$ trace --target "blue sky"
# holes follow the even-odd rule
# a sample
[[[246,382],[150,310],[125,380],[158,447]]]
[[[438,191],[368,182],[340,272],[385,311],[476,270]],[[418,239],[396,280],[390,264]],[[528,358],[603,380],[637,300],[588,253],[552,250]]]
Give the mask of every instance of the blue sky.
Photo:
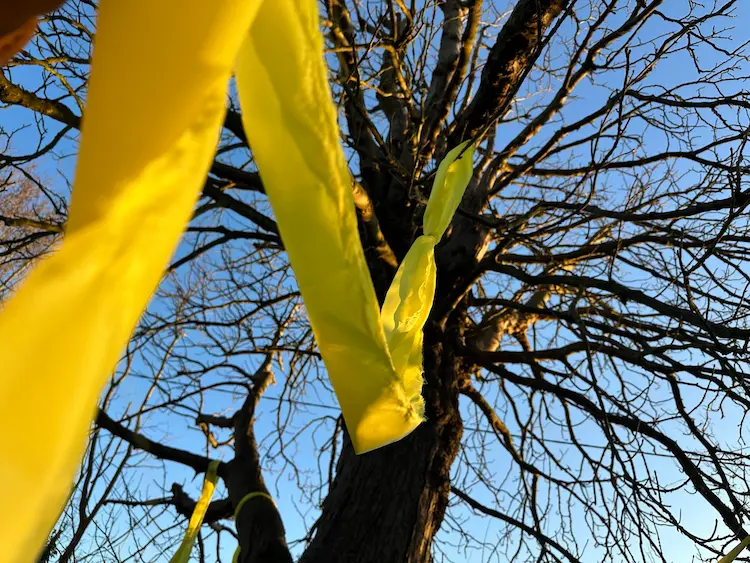
[[[289,453],[302,471],[302,477],[292,473],[280,454],[275,439],[279,385],[271,388],[261,404],[256,425],[256,433],[262,438],[261,449],[275,452],[266,461],[266,479],[283,515],[289,541],[304,536],[315,515],[315,507],[297,508],[310,502],[297,490],[296,479],[313,481],[320,462],[316,457],[314,444],[323,442],[328,438],[338,411],[334,398],[326,386],[319,384],[313,388],[303,404],[297,405],[307,413],[296,417],[292,425],[301,430],[303,438],[295,441]],[[141,479],[136,496],[143,499],[161,497],[173,481],[185,484],[186,490],[194,496],[200,491],[201,479],[179,465],[167,463],[166,482],[161,467],[146,462],[139,474]],[[168,436],[169,444],[195,451],[196,444],[204,444],[204,439],[198,429],[188,423],[189,417],[176,417],[158,413],[147,421],[145,434],[156,437]],[[75,146],[72,141],[61,145],[55,159],[46,159],[38,164],[37,172],[62,194],[66,191],[75,166]],[[701,499],[685,492],[679,502],[686,516],[709,530],[715,525],[715,516]],[[129,379],[114,408],[115,413],[127,408],[130,402],[138,402],[145,392],[147,380],[135,377]],[[467,525],[471,533],[490,542],[501,540],[501,528],[492,520],[472,518]],[[689,542],[671,530],[663,529],[662,541],[673,545],[673,562],[689,561],[693,552]],[[510,467],[506,452],[489,439],[484,452],[496,476],[502,476]],[[650,79],[655,83],[665,85],[682,81],[685,72],[678,60],[663,66]],[[446,549],[446,554],[456,560],[504,562],[503,555],[482,550],[463,553],[457,548]],[[240,405],[241,397],[227,397],[226,393],[218,392],[208,395],[201,408],[205,411],[236,408]],[[31,127],[14,136],[10,153],[24,153],[35,147],[38,139],[35,129]],[[10,130],[29,122],[30,113],[22,109],[3,109],[2,127]],[[745,1],[737,7],[736,29],[744,30],[750,22],[750,6]],[[678,476],[674,463],[669,460],[655,456],[654,462],[667,479]],[[13,69],[14,81],[35,81],[34,71]],[[578,94],[592,102],[600,95],[595,88],[583,86]],[[737,422],[729,418],[718,423],[718,432],[726,426],[728,436],[736,432]],[[465,506],[459,505],[451,509],[452,517],[459,518],[472,515]],[[440,536],[447,543],[458,543],[458,536],[446,530]],[[496,501],[477,489],[475,497],[491,506]],[[140,360],[133,369],[148,375],[151,366]],[[113,527],[126,530],[130,523],[121,517],[114,521]],[[596,552],[589,547],[582,558],[586,561],[596,561]],[[317,426],[304,430],[305,425],[317,417],[326,417]],[[468,425],[472,424],[472,415],[468,405],[462,404]],[[229,560],[234,544],[223,546],[222,551]],[[173,516],[169,510],[159,521],[167,523]],[[159,313],[161,305],[157,302],[152,305],[152,311]],[[218,372],[210,377],[219,380],[227,374]],[[224,491],[220,486],[214,498],[222,498]],[[567,446],[559,444],[559,450],[562,455]],[[578,514],[581,530],[584,515]],[[280,370],[277,376],[281,381],[285,374]],[[156,558],[156,550],[145,551]],[[184,528],[185,522],[179,521],[180,529]],[[50,130],[58,126],[49,122]]]

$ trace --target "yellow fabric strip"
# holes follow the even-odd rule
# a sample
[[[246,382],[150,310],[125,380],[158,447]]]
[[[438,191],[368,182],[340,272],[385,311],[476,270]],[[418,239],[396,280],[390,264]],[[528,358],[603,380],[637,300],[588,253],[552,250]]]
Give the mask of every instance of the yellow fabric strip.
[[[225,109],[227,87],[236,53],[259,3],[251,0],[104,0],[101,5],[78,164],[65,239],[59,251],[38,265],[0,314],[0,429],[0,481],[5,485],[0,500],[0,514],[9,515],[0,527],[1,560],[13,563],[34,561],[64,505],[78,469],[99,394],[161,276],[190,217],[214,153]]]
[[[220,461],[215,460],[210,462],[205,476],[204,483],[201,495],[195,506],[189,522],[189,524],[182,542],[176,554],[171,558],[170,563],[188,563],[193,545],[198,534],[215,489],[217,478],[217,472]]]
[[[744,549],[750,545],[750,536],[748,536],[737,546],[729,553],[725,556],[720,559],[717,563],[732,563],[739,555]]]
[[[268,500],[275,505],[275,501],[270,495],[264,492],[256,491],[249,493],[242,498],[238,504],[234,512],[235,521],[236,520],[246,502],[254,498],[263,498]],[[232,563],[237,563],[241,550],[239,544],[233,554]]]
[[[422,382],[422,363],[423,329],[433,304],[436,280],[436,268],[434,256],[434,247],[441,239],[452,219],[473,173],[473,147],[466,141],[450,151],[438,168],[424,217],[424,234],[415,241],[401,264],[387,293],[381,314],[388,347],[407,394],[412,400],[415,409],[423,411],[421,392]]]
[[[315,0],[275,0],[262,6],[237,60],[236,77],[246,132],[298,282],[315,336],[357,453],[366,452],[403,438],[423,421],[421,331],[432,303],[435,280],[433,245],[440,239],[465,188],[458,181],[471,166],[470,150],[466,152],[457,169],[446,163],[441,174],[456,180],[446,180],[436,197],[428,239],[418,241],[402,267],[396,283],[396,292],[383,310],[392,347],[390,351],[359,237],[348,169],[340,144],[335,110],[330,93]]]
[[[304,300],[305,306],[321,353],[338,398],[357,453],[368,451],[408,434],[421,422],[421,413],[409,409],[410,401],[392,365],[379,317],[378,307],[358,234],[349,174],[340,145],[336,118],[327,81],[315,0],[277,0],[263,4],[237,59],[236,76],[245,129]]]

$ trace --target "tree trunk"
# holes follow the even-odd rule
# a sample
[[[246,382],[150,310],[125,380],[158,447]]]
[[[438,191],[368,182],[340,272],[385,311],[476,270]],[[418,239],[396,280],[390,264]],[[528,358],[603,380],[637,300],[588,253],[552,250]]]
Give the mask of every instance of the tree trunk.
[[[461,366],[453,351],[455,345],[448,340],[451,335],[432,325],[425,330],[425,395],[427,420],[408,437],[396,443],[360,456],[355,455],[348,438],[338,463],[337,472],[316,527],[315,536],[301,559],[300,563],[421,563],[431,561],[431,545],[443,519],[450,490],[450,468],[457,454],[463,428],[458,409],[457,383]]]

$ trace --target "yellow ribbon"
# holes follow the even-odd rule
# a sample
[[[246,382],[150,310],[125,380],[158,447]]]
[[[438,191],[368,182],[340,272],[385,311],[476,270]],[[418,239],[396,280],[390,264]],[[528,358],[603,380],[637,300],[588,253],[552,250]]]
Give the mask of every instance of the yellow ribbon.
[[[423,421],[422,380],[422,329],[432,304],[435,284],[434,247],[450,222],[472,173],[471,149],[455,160],[466,145],[453,149],[439,169],[425,219],[425,235],[416,242],[399,269],[381,315],[360,242],[348,168],[340,145],[335,108],[331,101],[316,4],[313,0],[277,0],[263,3],[237,59],[236,78],[246,133],[284,242],[322,356],[342,410],[356,453],[364,453],[403,438]]]
[[[217,472],[220,462],[215,460],[210,462],[205,476],[204,483],[201,495],[195,506],[189,522],[189,524],[182,542],[178,550],[171,559],[169,563],[188,563],[193,545],[198,534],[214,491],[217,480]]]
[[[729,553],[725,556],[720,559],[717,563],[732,563],[746,547],[750,545],[750,536],[748,536]]]
[[[11,484],[1,498],[0,512],[14,516],[0,528],[0,547],[10,563],[30,561],[40,551],[65,502],[79,464],[99,394],[157,284],[190,217],[214,154],[224,113],[227,87],[237,53],[236,74],[246,131],[302,293],[316,338],[358,454],[398,440],[413,430],[423,419],[421,331],[432,303],[435,281],[434,248],[447,226],[471,175],[471,149],[458,161],[457,147],[440,166],[425,218],[425,230],[403,262],[380,314],[359,238],[350,177],[339,141],[335,110],[330,93],[315,0],[159,0],[102,1],[101,5],[77,171],[64,242],[58,251],[38,265],[0,314],[1,372],[0,385],[0,460],[0,482]]]
[[[238,504],[234,512],[235,521],[236,520],[244,505],[248,501],[254,498],[264,498],[268,500],[275,505],[274,499],[269,495],[267,493],[258,491],[254,491],[249,493],[242,498]],[[232,563],[237,563],[241,550],[239,544],[233,554]]]

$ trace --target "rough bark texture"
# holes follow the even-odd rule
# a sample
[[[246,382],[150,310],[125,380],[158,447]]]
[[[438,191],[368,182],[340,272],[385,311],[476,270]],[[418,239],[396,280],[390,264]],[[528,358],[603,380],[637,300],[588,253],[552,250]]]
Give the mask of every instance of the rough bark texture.
[[[456,336],[432,326],[426,333],[425,358],[425,393],[428,420],[406,439],[376,451],[360,456],[355,455],[350,443],[346,444],[338,464],[336,476],[318,522],[315,537],[301,559],[301,563],[345,563],[428,562],[433,538],[441,525],[450,492],[450,468],[458,452],[463,427],[458,412],[458,392],[455,382],[461,367],[453,354],[451,340]]]
[[[547,29],[555,18],[560,15],[565,7],[569,4],[569,0],[520,0],[516,5],[508,20],[500,32],[491,50],[475,97],[458,119],[449,139],[448,146],[454,146],[464,140],[472,137],[485,127],[489,127],[506,113],[530,63],[536,56],[538,47]]]
[[[267,364],[255,376],[254,386],[241,410],[237,414],[234,421],[236,450],[235,458],[223,469],[222,474],[228,490],[233,509],[237,510],[239,504],[246,495],[254,492],[262,494],[245,502],[236,518],[240,551],[237,563],[293,563],[286,541],[285,531],[281,517],[271,498],[263,478],[260,462],[260,457],[253,429],[255,407],[258,399],[267,386],[272,377]]]

